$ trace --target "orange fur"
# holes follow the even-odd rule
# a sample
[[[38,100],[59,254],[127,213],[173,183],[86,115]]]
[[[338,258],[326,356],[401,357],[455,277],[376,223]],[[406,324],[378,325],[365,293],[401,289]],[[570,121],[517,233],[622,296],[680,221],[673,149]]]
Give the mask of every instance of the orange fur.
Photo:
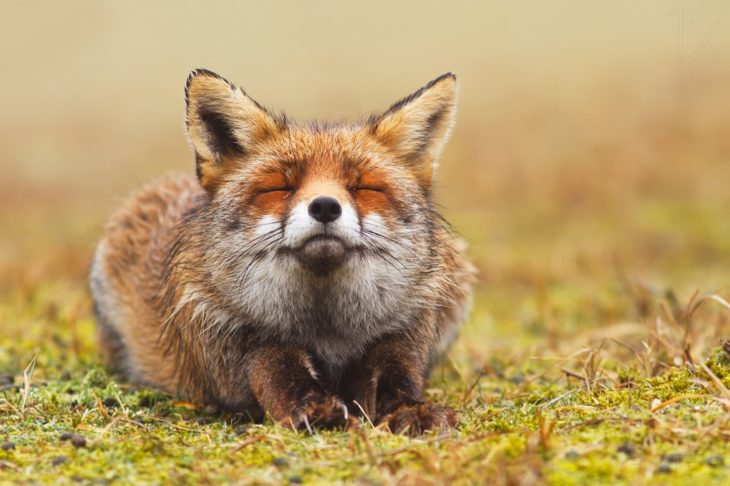
[[[473,269],[463,254],[463,246],[433,209],[430,193],[434,170],[454,119],[457,87],[454,75],[443,75],[380,115],[356,124],[338,126],[300,125],[270,114],[241,90],[214,73],[202,70],[192,72],[186,87],[188,132],[196,157],[198,179],[182,177],[155,182],[132,197],[110,220],[92,266],[91,283],[103,356],[133,379],[194,400],[260,417],[265,414],[296,426],[319,419],[322,426],[338,426],[357,400],[374,420],[412,431],[453,426],[456,415],[446,408],[423,403],[422,391],[431,366],[452,340],[469,307]]]

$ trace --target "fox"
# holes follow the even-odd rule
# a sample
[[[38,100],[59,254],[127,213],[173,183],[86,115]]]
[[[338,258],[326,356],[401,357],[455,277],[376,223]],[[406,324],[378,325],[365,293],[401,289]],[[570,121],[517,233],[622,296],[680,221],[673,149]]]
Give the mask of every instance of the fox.
[[[421,434],[429,430],[445,430],[458,426],[457,410],[425,399],[424,390],[432,368],[449,347],[470,310],[475,269],[466,256],[466,246],[437,211],[432,194],[437,165],[455,121],[458,85],[454,73],[441,75],[380,113],[354,122],[297,122],[265,108],[240,88],[210,70],[195,69],[185,83],[186,127],[197,174],[162,177],[134,193],[110,219],[94,254],[89,280],[99,349],[103,362],[131,382],[157,389],[218,410],[241,414],[257,421],[267,418],[295,429],[342,428],[359,418],[397,433]]]

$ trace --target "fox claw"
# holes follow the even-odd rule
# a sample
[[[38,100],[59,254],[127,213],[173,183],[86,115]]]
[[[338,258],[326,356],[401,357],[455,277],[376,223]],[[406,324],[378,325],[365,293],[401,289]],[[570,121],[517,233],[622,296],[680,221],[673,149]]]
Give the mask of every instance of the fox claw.
[[[301,430],[307,430],[310,434],[313,433],[313,428],[324,428],[329,429],[343,426],[347,424],[349,419],[349,414],[346,405],[338,398],[331,396],[321,400],[312,400],[301,406],[295,415],[289,422],[294,429]]]
[[[379,422],[386,425],[392,432],[399,433],[406,433],[412,436],[420,435],[426,431],[431,430],[436,430],[440,431],[447,430],[456,426],[458,422],[458,413],[450,407],[426,403],[419,403],[415,404],[403,404],[382,418]]]

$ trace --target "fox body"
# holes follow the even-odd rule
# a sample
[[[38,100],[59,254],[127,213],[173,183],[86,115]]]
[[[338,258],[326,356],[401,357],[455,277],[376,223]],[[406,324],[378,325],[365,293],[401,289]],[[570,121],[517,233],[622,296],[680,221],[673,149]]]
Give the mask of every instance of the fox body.
[[[207,404],[261,418],[265,414],[294,427],[342,425],[351,413],[364,413],[375,422],[412,433],[454,425],[457,415],[449,408],[423,402],[423,388],[431,366],[449,344],[468,310],[473,269],[462,253],[462,246],[433,208],[430,195],[434,169],[454,119],[457,86],[453,74],[441,76],[377,116],[349,125],[302,125],[271,114],[240,89],[212,72],[197,69],[190,74],[186,87],[188,136],[195,151],[197,177],[165,178],[139,191],[111,218],[94,257],[90,280],[101,350],[106,360],[134,380]]]

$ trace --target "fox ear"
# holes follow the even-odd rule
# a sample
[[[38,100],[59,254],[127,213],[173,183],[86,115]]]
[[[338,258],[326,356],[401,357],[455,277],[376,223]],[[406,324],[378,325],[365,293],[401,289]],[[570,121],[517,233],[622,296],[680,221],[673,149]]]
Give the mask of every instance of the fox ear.
[[[240,159],[256,150],[256,146],[282,129],[279,122],[241,89],[214,73],[203,69],[191,71],[188,77],[185,90],[187,131],[196,156],[196,172],[202,186],[210,192],[216,188],[225,174],[232,170]]]
[[[391,106],[385,113],[370,120],[370,130],[377,139],[393,152],[399,161],[407,165],[418,177],[424,187],[430,187],[435,169],[449,135],[455,119],[457,92],[456,75],[447,73],[431,81],[414,93]]]

